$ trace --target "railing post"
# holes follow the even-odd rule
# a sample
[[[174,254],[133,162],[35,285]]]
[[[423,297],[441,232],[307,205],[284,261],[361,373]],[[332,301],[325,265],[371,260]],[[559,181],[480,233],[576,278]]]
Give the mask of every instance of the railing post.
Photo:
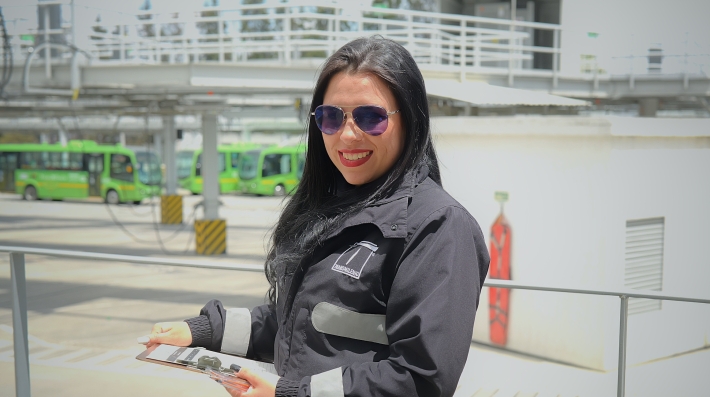
[[[513,70],[514,68],[513,59],[514,49],[513,51],[515,28],[517,5],[517,0],[511,0],[511,16],[509,29],[510,35],[508,42],[509,48],[508,73],[508,86],[513,86],[514,82],[514,74]],[[514,41],[517,42],[517,40]]]
[[[462,19],[460,23],[460,82],[464,82],[466,78],[466,69],[465,71],[466,63],[466,55],[465,51],[466,47],[466,21]]]
[[[560,51],[559,49],[560,45],[560,31],[557,27],[553,31],[553,46],[554,50],[553,55],[553,65],[552,69],[553,77],[553,88],[557,88],[558,84],[559,55]]]
[[[158,64],[162,63],[161,42],[161,25],[158,19],[160,15],[158,14],[153,14],[153,16],[156,20],[153,25],[155,32],[155,36],[156,50],[155,48],[156,63]]]
[[[408,45],[410,53],[414,54],[414,38],[413,25],[414,21],[413,16],[412,14],[408,14],[407,19],[408,17],[408,23],[409,25],[407,31],[408,29]]]
[[[45,76],[47,80],[52,80],[51,57],[51,50],[49,45],[50,41],[50,33],[49,35],[50,23],[49,6],[45,6],[43,9],[44,27],[43,34],[44,32],[44,41],[47,45],[44,50],[45,60]]]
[[[225,43],[224,42],[224,29],[221,9],[220,11],[217,11],[218,15],[217,21],[218,25],[218,41],[219,45],[218,62],[220,63],[224,63],[225,52],[224,47]]]
[[[13,300],[12,307],[15,374],[16,396],[23,397],[31,395],[30,388],[29,363],[27,322],[26,291],[25,268],[25,262],[24,253],[10,253],[11,273],[12,295]]]
[[[283,31],[285,43],[284,48],[284,60],[286,65],[291,65],[291,54],[292,50],[291,45],[291,16],[290,7],[286,6],[284,10],[285,16],[283,20]]]
[[[121,62],[125,61],[125,54],[126,50],[125,47],[126,25],[119,25],[119,49],[120,51],[119,58]]]
[[[474,42],[473,54],[474,58],[474,69],[479,69],[481,66],[481,50],[482,36],[480,31],[476,31]]]
[[[620,309],[620,319],[619,342],[618,374],[617,391],[617,397],[624,397],[625,393],[626,354],[627,336],[628,308],[629,297],[625,295],[620,295],[621,302]]]

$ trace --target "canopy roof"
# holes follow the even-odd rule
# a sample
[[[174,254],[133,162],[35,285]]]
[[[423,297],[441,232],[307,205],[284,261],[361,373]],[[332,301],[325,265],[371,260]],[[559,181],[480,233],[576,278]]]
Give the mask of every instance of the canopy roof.
[[[426,79],[427,95],[451,99],[470,103],[475,106],[487,106],[491,107],[512,106],[573,106],[580,107],[589,106],[589,102],[550,94],[541,92],[496,86],[481,82],[460,82],[445,80]]]

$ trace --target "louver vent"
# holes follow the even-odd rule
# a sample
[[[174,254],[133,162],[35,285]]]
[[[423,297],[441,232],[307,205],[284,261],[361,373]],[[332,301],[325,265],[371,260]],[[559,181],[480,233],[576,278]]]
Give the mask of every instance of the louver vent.
[[[638,220],[627,220],[626,225],[625,262],[625,286],[632,289],[652,291],[662,291],[663,265],[664,230],[664,217]],[[635,299],[631,298],[629,302],[629,314],[637,314],[661,309],[661,300]]]

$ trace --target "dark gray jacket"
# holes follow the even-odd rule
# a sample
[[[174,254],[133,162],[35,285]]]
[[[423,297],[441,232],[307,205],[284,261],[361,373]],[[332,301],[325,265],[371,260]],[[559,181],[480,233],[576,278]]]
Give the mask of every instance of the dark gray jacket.
[[[319,397],[344,396],[453,396],[467,357],[481,288],[488,269],[489,257],[480,227],[472,216],[427,175],[429,171],[425,168],[407,178],[395,193],[349,219],[291,276],[279,275],[277,303],[274,311],[266,305],[251,309],[224,309],[218,301],[211,301],[201,311],[201,316],[187,320],[193,332],[193,345],[267,361],[273,361],[281,378],[277,385],[277,396]]]

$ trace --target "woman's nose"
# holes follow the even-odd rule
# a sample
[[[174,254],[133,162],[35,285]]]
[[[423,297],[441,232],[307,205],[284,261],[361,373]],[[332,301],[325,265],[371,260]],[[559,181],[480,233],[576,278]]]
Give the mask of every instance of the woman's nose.
[[[344,143],[348,144],[353,142],[362,141],[362,133],[354,122],[352,117],[347,117],[344,124],[342,134],[341,132],[340,138]]]

